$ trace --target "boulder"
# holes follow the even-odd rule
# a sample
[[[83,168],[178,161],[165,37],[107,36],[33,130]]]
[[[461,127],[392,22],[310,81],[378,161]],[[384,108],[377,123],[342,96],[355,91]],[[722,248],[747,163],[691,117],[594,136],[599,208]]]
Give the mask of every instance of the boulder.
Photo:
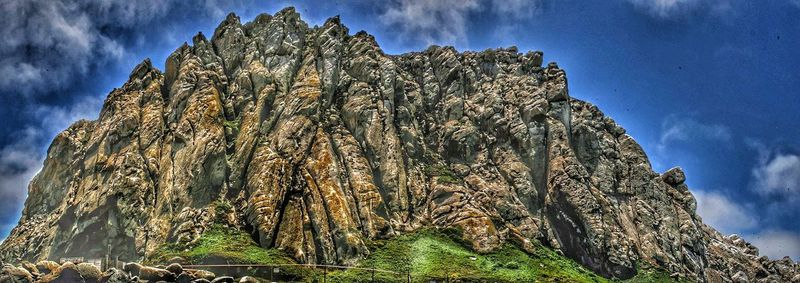
[[[192,277],[189,273],[183,272],[184,273],[180,273],[176,278],[175,282],[178,283],[189,283],[196,279],[197,278]]]
[[[166,267],[165,269],[173,273],[174,274],[179,274],[183,273],[183,269],[181,265],[181,264],[176,263],[172,263],[167,266]]]
[[[100,269],[96,265],[88,263],[79,263],[76,267],[79,273],[86,283],[94,283],[101,279],[102,273]]]
[[[684,183],[686,179],[685,174],[681,168],[679,167],[674,167],[665,172],[661,175],[663,181],[668,184],[672,186],[675,186],[680,185]]]
[[[235,281],[233,277],[227,276],[220,276],[211,281],[211,283],[235,283]]]
[[[179,256],[175,256],[167,260],[167,263],[170,264],[175,263],[183,265],[185,265],[189,263],[185,258]]]
[[[50,283],[84,282],[84,281],[79,272],[76,265],[71,262],[66,262],[54,271],[47,275],[42,278],[41,282]]]
[[[130,278],[126,272],[119,270],[115,268],[111,268],[105,271],[99,281],[101,283],[132,283],[137,281]]]
[[[744,271],[737,271],[731,278],[731,280],[735,283],[748,283],[750,282],[747,275]]]
[[[29,272],[35,277],[39,275],[41,273],[38,269],[36,265],[31,263],[27,261],[24,261],[20,263],[20,267],[23,268]]]
[[[212,272],[204,270],[187,270],[187,271],[192,278],[209,280],[210,281],[215,279],[216,275]]]
[[[142,265],[138,263],[127,263],[123,266],[123,270],[130,273],[133,276],[137,276],[141,280],[154,281],[163,281],[172,282],[176,279],[176,275],[171,272],[167,270]]]
[[[58,269],[61,266],[57,263],[52,261],[40,261],[36,263],[36,265],[37,269],[44,275],[48,274]]]
[[[29,271],[23,268],[5,264],[0,271],[0,275],[4,276],[8,280],[13,280],[10,282],[30,283],[34,282],[34,278]]]

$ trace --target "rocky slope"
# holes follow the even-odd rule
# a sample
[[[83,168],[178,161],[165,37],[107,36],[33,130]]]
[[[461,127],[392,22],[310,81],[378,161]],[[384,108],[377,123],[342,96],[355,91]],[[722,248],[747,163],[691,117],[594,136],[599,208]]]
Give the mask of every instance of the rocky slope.
[[[352,35],[335,16],[320,27],[309,27],[291,7],[272,15],[263,14],[245,25],[232,13],[216,30],[210,40],[200,33],[168,57],[165,71],[156,70],[147,59],[133,70],[127,83],[109,94],[97,121],[79,121],[54,139],[42,170],[32,181],[21,221],[0,248],[0,258],[36,260],[71,256],[100,257],[110,253],[135,261],[167,242],[191,245],[213,221],[248,230],[262,247],[283,249],[301,262],[352,264],[371,252],[364,242],[426,227],[458,227],[476,251],[491,251],[507,241],[532,250],[532,241],[541,241],[606,277],[629,278],[643,262],[663,267],[676,275],[699,281],[800,281],[797,265],[787,258],[775,262],[759,256],[756,248],[735,236],[725,237],[701,222],[680,168],[661,174],[653,172],[644,151],[621,127],[594,106],[569,96],[565,73],[554,62],[542,67],[542,52],[520,53],[514,48],[459,53],[451,47],[433,46],[424,51],[393,56],[383,53],[373,37],[363,31]]]

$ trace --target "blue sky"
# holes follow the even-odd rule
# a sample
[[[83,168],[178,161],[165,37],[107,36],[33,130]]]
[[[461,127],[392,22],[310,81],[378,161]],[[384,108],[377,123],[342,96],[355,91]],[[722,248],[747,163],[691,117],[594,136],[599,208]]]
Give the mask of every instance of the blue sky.
[[[329,1],[110,1],[78,0],[58,2],[45,0],[13,1],[0,3],[0,30],[5,38],[0,44],[0,111],[5,114],[0,122],[0,236],[4,238],[18,220],[29,179],[40,169],[48,145],[54,136],[78,118],[95,119],[108,91],[123,84],[132,67],[148,56],[161,68],[167,55],[199,31],[210,36],[218,23],[231,11],[248,21],[260,13],[272,13],[293,4],[310,25],[322,24],[326,18],[339,14],[352,33],[363,29],[374,35],[385,52],[395,54],[424,49],[430,44],[454,45],[459,50],[477,50],[515,45],[522,51],[543,50],[546,61],[555,61],[568,72],[571,96],[592,102],[626,128],[647,152],[656,172],[680,165],[687,172],[687,181],[698,200],[700,216],[725,234],[738,233],[757,245],[763,253],[773,258],[784,255],[800,258],[800,173],[800,0],[749,1],[731,0],[614,0],[610,1],[544,0],[457,0]]]

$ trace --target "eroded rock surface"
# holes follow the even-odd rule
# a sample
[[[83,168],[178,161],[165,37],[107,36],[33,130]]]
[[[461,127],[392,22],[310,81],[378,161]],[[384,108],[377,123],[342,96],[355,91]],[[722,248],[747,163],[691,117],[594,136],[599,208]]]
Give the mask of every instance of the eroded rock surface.
[[[271,15],[263,14],[245,25],[232,13],[216,30],[210,40],[200,33],[169,56],[162,73],[147,60],[135,68],[126,84],[110,93],[97,121],[79,121],[54,139],[42,171],[32,180],[21,221],[0,248],[0,258],[35,261],[70,256],[100,257],[110,253],[134,261],[165,243],[192,244],[211,223],[218,222],[248,230],[262,247],[283,249],[301,262],[352,264],[370,252],[364,242],[426,227],[458,227],[476,251],[490,251],[509,241],[531,250],[538,239],[604,276],[626,278],[635,275],[638,263],[647,262],[689,279],[727,282],[744,278],[750,282],[789,281],[798,276],[797,265],[789,259],[774,261],[759,256],[756,248],[737,237],[725,237],[702,223],[680,168],[662,174],[654,173],[643,150],[621,127],[591,104],[570,97],[565,72],[554,63],[543,66],[542,52],[521,53],[515,48],[460,53],[451,47],[433,46],[424,51],[397,55],[384,54],[373,37],[363,31],[353,35],[334,17],[319,27],[309,27],[292,8]]]

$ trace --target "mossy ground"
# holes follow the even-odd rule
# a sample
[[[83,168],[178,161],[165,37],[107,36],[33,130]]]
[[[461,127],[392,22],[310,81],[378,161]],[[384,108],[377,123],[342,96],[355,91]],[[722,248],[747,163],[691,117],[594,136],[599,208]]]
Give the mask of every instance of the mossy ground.
[[[615,282],[595,274],[571,260],[544,246],[537,246],[535,252],[530,254],[512,245],[508,244],[493,252],[485,254],[475,253],[461,239],[457,230],[424,230],[413,233],[397,236],[390,239],[374,241],[368,244],[372,254],[359,262],[358,267],[394,271],[398,273],[374,272],[375,282],[407,282],[409,271],[413,282],[445,282],[449,279],[455,282]],[[275,249],[264,249],[258,246],[247,233],[238,230],[215,225],[203,235],[195,247],[185,250],[172,245],[165,246],[150,256],[150,264],[160,264],[175,256],[183,257],[192,263],[208,263],[285,264],[296,263],[289,256]],[[371,271],[357,269],[329,271],[324,276],[322,271],[305,268],[282,268],[283,272],[308,282],[322,282],[324,277],[327,282],[371,282],[373,275]],[[643,266],[637,276],[623,282],[676,282],[667,274],[650,266]]]
[[[294,260],[283,252],[276,249],[265,249],[260,247],[249,234],[235,228],[230,228],[219,225],[213,225],[210,229],[203,233],[198,243],[193,247],[187,249],[176,245],[166,245],[159,249],[149,256],[147,263],[153,265],[164,264],[170,259],[177,256],[185,259],[191,264],[246,264],[269,265],[296,264]],[[293,277],[301,278],[313,272],[306,268],[300,267],[287,267],[281,266],[282,272]]]
[[[638,271],[636,276],[622,282],[629,283],[661,283],[674,282],[687,283],[692,281],[684,279],[679,279],[671,278],[667,272],[663,270],[659,269],[648,264],[640,264]]]
[[[224,120],[223,122],[223,126],[228,127],[234,129],[238,131],[241,123],[241,117],[238,117],[234,120]]]
[[[486,254],[475,253],[458,240],[457,232],[425,230],[412,234],[398,236],[389,240],[379,241],[371,244],[372,254],[360,262],[361,267],[401,271],[400,274],[375,273],[376,282],[407,282],[408,270],[414,282],[446,281],[450,279],[454,281],[485,282],[607,282],[607,280],[592,273],[578,264],[543,247],[533,254],[529,254],[512,245],[506,245],[494,252]],[[372,278],[371,271],[347,270],[328,275],[336,282],[369,282]]]
[[[435,176],[438,183],[453,184],[457,184],[462,182],[463,180],[455,175],[447,166],[440,164],[435,165],[427,166],[423,168],[426,174],[430,176]]]

